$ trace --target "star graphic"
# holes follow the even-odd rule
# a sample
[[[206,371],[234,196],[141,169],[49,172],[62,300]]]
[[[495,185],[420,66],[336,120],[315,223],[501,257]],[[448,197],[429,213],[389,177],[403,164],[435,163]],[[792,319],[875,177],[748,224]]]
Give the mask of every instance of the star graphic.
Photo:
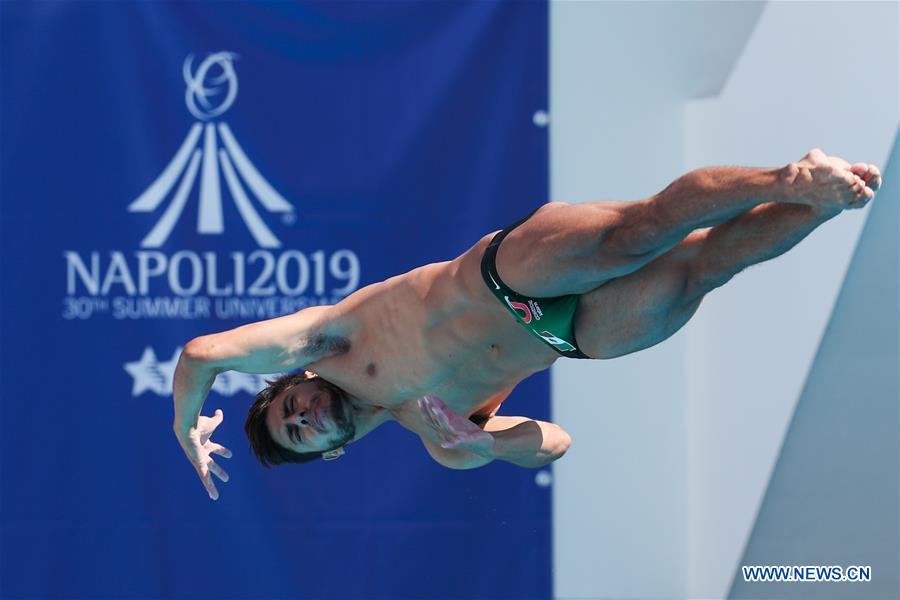
[[[221,395],[232,395],[232,385],[233,373],[227,372],[218,373],[210,390]]]
[[[173,383],[176,367],[183,350],[183,347],[179,346],[174,351],[169,361],[159,363],[159,369],[161,373],[165,378],[165,391],[163,395],[170,396],[173,391]]]
[[[218,394],[230,396],[242,391],[255,395],[266,386],[266,379],[272,380],[281,374],[252,374],[232,371],[219,373],[213,385],[212,390]]]
[[[148,390],[160,396],[172,397],[174,375],[183,347],[177,347],[168,361],[160,362],[152,348],[148,346],[144,350],[140,360],[133,362],[125,363],[124,369],[133,377],[132,396],[138,396]],[[211,390],[223,396],[231,396],[243,391],[255,396],[266,384],[266,380],[273,380],[283,373],[261,374],[253,374],[234,371],[218,373]]]
[[[148,346],[145,349],[140,360],[138,361],[126,363],[123,368],[133,377],[132,396],[137,396],[148,390],[156,393],[160,395],[165,395],[169,392],[166,388],[167,381],[171,385],[171,377],[167,377],[160,369],[160,365],[152,348]]]
[[[245,391],[253,395],[255,395],[266,386],[266,379],[273,380],[281,374],[273,374],[263,375],[257,374],[235,373],[238,377],[234,383],[233,392]]]

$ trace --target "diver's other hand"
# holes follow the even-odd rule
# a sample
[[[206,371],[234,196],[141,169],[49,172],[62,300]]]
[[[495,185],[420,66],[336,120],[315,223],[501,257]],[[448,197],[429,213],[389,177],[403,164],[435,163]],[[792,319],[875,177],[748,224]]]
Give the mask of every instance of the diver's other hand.
[[[466,418],[454,412],[442,401],[436,396],[427,395],[418,399],[420,413],[425,423],[430,427],[442,448],[450,450],[465,450],[490,459],[495,458],[494,454],[495,438],[491,433],[486,432]]]
[[[219,495],[211,474],[216,475],[222,482],[227,482],[229,477],[225,470],[214,461],[211,455],[216,454],[229,459],[232,455],[230,450],[219,444],[212,442],[210,438],[213,432],[223,420],[224,416],[221,409],[217,409],[212,417],[199,416],[195,425],[187,427],[180,426],[176,423],[174,427],[175,433],[182,448],[197,472],[211,500],[217,500]]]

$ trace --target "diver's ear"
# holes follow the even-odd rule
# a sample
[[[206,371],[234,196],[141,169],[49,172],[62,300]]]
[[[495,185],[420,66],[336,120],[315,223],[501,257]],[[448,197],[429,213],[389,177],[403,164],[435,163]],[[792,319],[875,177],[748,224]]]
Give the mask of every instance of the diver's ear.
[[[306,372],[305,370],[305,374],[307,378],[308,379],[312,379],[319,376],[315,373],[307,370]]]
[[[322,453],[321,458],[326,461],[333,460],[337,459],[345,454],[343,447],[340,447],[330,451]]]

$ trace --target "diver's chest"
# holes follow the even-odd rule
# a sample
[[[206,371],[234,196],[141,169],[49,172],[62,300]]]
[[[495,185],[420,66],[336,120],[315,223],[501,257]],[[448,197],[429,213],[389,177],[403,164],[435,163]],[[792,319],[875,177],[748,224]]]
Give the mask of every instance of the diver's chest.
[[[387,352],[378,353],[373,346],[349,360],[343,359],[340,365],[329,365],[321,374],[327,378],[331,374],[350,393],[370,403],[394,410],[402,406],[417,408],[416,400],[427,394],[438,396],[453,410],[461,414],[469,414],[484,404],[500,390],[508,385],[509,374],[491,364],[499,347],[491,349],[489,344],[485,351],[477,355],[465,354],[459,351],[445,356],[426,351],[410,352],[400,356]]]

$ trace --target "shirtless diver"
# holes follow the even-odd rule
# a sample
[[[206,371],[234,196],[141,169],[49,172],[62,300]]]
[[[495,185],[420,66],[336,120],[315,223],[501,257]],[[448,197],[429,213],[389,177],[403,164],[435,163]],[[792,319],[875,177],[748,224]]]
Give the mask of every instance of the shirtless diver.
[[[219,409],[212,418],[198,414],[218,372],[233,370],[250,373],[301,372],[281,376],[258,394],[244,425],[254,453],[265,466],[339,457],[346,445],[357,440],[390,419],[418,435],[431,456],[446,467],[469,470],[499,459],[525,467],[539,467],[560,458],[570,446],[570,436],[556,424],[496,413],[518,382],[552,365],[559,357],[609,359],[648,348],[673,335],[693,316],[704,296],[747,267],[781,255],[823,223],[846,209],[863,208],[881,186],[881,176],[874,164],[851,164],[815,148],[800,160],[779,168],[710,167],[691,171],[651,197],[635,202],[600,201],[577,204],[550,202],[506,229],[488,234],[455,260],[427,265],[360,289],[334,306],[314,306],[289,315],[190,340],[180,357],[174,379],[174,432],[212,499],[219,497],[212,475],[226,482],[229,477],[212,456],[230,457],[232,452],[209,438],[224,416]]]

